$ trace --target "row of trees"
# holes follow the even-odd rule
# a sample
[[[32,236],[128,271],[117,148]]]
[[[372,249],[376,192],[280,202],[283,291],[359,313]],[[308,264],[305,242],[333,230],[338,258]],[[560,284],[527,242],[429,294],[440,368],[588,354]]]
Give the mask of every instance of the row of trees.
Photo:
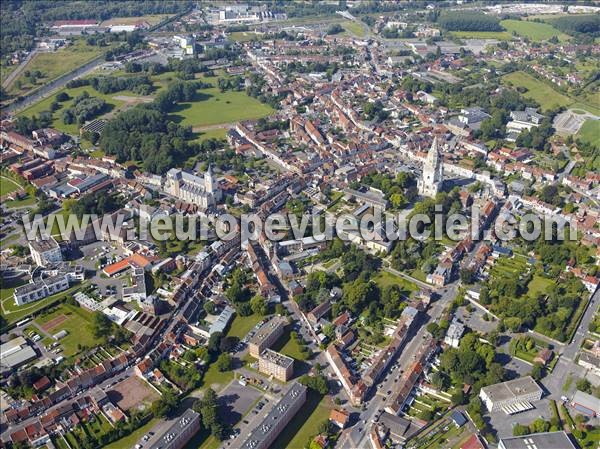
[[[90,86],[100,93],[107,94],[121,91],[128,90],[140,95],[147,95],[153,91],[153,85],[150,79],[147,75],[142,75],[140,76],[128,76],[124,77],[108,76],[101,76],[86,78],[75,79],[68,82],[66,87],[70,88],[84,86]]]

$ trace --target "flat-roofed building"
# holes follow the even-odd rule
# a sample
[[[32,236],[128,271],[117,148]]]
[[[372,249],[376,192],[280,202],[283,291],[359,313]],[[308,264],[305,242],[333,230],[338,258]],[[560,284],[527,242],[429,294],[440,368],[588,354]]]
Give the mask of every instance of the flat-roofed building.
[[[283,397],[271,410],[264,419],[248,436],[240,446],[234,444],[234,448],[247,449],[265,449],[269,447],[279,435],[304,404],[306,400],[307,387],[295,382]]]
[[[2,356],[0,360],[0,369],[3,373],[17,368],[29,362],[37,357],[35,350],[28,344],[24,337],[20,336],[0,345],[0,353]]]
[[[43,239],[39,239],[29,242],[30,253],[33,260],[38,266],[44,266],[63,261],[62,253],[59,245],[55,239],[51,236]]]
[[[505,438],[501,438],[498,445],[499,449],[577,449],[577,447],[571,440],[565,431],[558,431],[556,432],[548,432]]]
[[[187,409],[171,426],[166,429],[148,449],[180,449],[185,446],[190,439],[197,433],[200,428],[200,414],[191,409]]]
[[[534,379],[530,376],[520,378],[484,387],[480,391],[480,398],[484,403],[490,412],[502,410],[506,411],[508,407],[515,406],[526,405],[530,402],[540,400],[542,396],[543,391]]]
[[[257,358],[266,349],[272,346],[283,333],[288,321],[284,317],[274,316],[266,322],[261,325],[248,343],[249,353],[252,357]]]
[[[577,390],[575,393],[571,402],[571,405],[576,411],[592,417],[600,416],[600,399],[593,396],[587,393]]]
[[[69,285],[68,276],[64,274],[63,275],[51,276],[16,288],[13,293],[14,300],[17,305],[21,305],[40,300],[47,297],[68,289]]]
[[[266,349],[259,355],[259,372],[263,373],[283,382],[288,381],[293,376],[294,364],[294,359],[270,349]]]

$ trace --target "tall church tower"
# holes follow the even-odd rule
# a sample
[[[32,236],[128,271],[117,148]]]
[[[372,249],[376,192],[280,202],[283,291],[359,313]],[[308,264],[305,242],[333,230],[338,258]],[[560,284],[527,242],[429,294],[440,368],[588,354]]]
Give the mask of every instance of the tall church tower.
[[[443,163],[436,136],[434,138],[432,145],[429,151],[423,167],[422,177],[418,182],[418,188],[419,194],[424,196],[435,197],[436,194],[441,191],[443,182]]]
[[[215,181],[214,179],[211,165],[209,164],[206,172],[204,175],[204,188],[205,192],[209,194],[213,194],[215,191]]]

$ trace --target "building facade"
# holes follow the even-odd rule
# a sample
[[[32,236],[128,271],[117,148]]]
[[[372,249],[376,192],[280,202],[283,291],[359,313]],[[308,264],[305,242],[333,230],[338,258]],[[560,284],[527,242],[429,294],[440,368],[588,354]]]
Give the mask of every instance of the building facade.
[[[435,137],[426,159],[423,168],[422,178],[418,182],[418,190],[420,195],[431,197],[435,197],[436,194],[441,191],[443,182],[443,163],[441,154],[439,148],[437,137]]]
[[[207,171],[202,177],[175,168],[171,169],[167,172],[165,186],[165,192],[181,200],[198,206],[201,208],[206,209],[214,205],[221,200],[221,191],[216,181],[212,172],[210,165]]]
[[[259,355],[259,372],[271,376],[280,381],[286,382],[293,377],[293,371],[294,359],[270,349],[266,349]]]
[[[45,266],[63,261],[60,246],[54,238],[51,236],[45,239],[37,239],[29,243],[30,254],[34,262],[39,266]]]

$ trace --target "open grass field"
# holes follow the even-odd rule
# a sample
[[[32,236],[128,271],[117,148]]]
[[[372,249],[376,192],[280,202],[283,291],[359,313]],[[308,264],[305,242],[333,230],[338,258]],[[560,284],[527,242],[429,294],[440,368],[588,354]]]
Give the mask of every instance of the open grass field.
[[[341,24],[344,29],[349,33],[357,37],[361,38],[365,36],[365,30],[363,26],[359,23],[352,21],[346,21]]]
[[[539,294],[541,294],[545,292],[547,288],[554,284],[554,281],[537,275],[534,275],[527,287],[527,294],[530,296],[535,297]]]
[[[232,32],[227,35],[229,39],[235,42],[246,42],[254,40],[260,40],[262,35],[251,31],[235,31],[237,32]]]
[[[526,37],[533,41],[542,41],[547,40],[555,36],[561,41],[565,41],[571,38],[547,23],[543,23],[514,20],[504,20],[499,23],[508,31],[512,33],[513,31],[520,36]]]
[[[307,401],[296,415],[284,429],[277,439],[273,443],[270,447],[273,449],[296,448],[308,447],[310,438],[316,436],[319,432],[319,427],[323,422],[327,422],[330,410],[325,398],[323,398],[317,393],[309,389],[307,396]]]
[[[461,39],[492,39],[502,41],[507,41],[512,40],[513,36],[509,32],[505,31],[454,31],[449,34],[455,37]]]
[[[218,392],[228,384],[234,377],[233,371],[222,372],[218,370],[216,363],[212,363],[204,374],[202,380],[202,384],[200,389],[212,388]]]
[[[586,98],[585,101],[587,102],[576,102],[569,107],[576,109],[581,109],[585,111],[589,112],[597,116],[600,116],[600,96],[596,95],[596,96]]]
[[[62,304],[54,311],[41,316],[35,320],[35,323],[46,330],[48,334],[52,335],[62,330],[68,331],[68,335],[59,341],[64,350],[63,354],[68,357],[72,356],[79,352],[79,346],[93,347],[97,344],[97,340],[92,333],[92,313],[82,308],[66,304]],[[58,323],[53,326],[46,326],[54,323]]]
[[[523,87],[528,90],[523,94],[526,98],[530,98],[538,102],[541,106],[542,110],[547,110],[556,107],[571,105],[574,101],[570,98],[554,90],[547,84],[522,71],[518,71],[505,75],[502,79],[503,83],[517,87]]]
[[[255,314],[248,316],[244,317],[237,314],[234,319],[226,336],[232,336],[237,337],[241,339],[245,337],[246,335],[262,318],[261,316]]]
[[[373,279],[377,284],[380,290],[384,289],[388,286],[395,285],[399,286],[407,295],[418,290],[419,289],[417,285],[401,277],[386,271],[380,271]]]
[[[212,87],[198,90],[198,101],[181,103],[176,106],[169,117],[174,121],[183,125],[189,125],[193,127],[204,126],[237,122],[243,120],[256,119],[268,116],[274,112],[272,108],[249,96],[243,91],[230,91],[220,92],[218,85],[219,76],[212,77],[200,77],[201,80],[212,85]]]
[[[600,148],[600,120],[595,120],[587,119],[581,127],[576,136],[577,138],[581,140],[592,144],[599,148]]]
[[[225,140],[228,128],[225,127],[221,128],[210,129],[205,131],[201,131],[197,132],[198,138],[197,136],[197,141],[200,142],[211,139],[216,139]]]
[[[101,54],[107,51],[108,47],[89,46],[82,38],[69,45],[54,52],[42,52],[36,53],[25,67],[23,71],[11,85],[8,90],[9,94],[18,95],[40,86],[90,61]],[[27,70],[31,72],[39,70],[43,75],[33,86],[25,77],[23,73]],[[17,80],[21,80],[21,89],[18,89],[16,84]]]
[[[2,176],[0,176],[0,196],[3,196],[18,190],[22,187],[18,184],[18,183],[6,177]]]

